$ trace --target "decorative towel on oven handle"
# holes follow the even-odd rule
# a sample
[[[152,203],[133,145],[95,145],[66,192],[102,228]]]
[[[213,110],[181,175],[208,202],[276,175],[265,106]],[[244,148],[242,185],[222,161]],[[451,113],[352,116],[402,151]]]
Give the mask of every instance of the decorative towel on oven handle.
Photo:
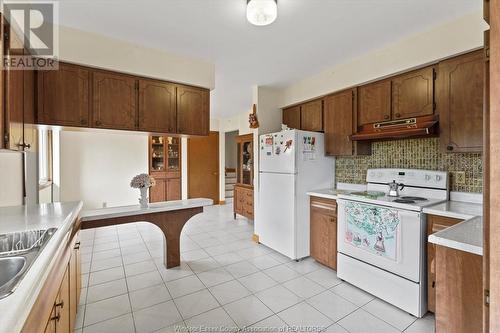
[[[346,218],[346,222],[345,235],[344,239],[346,243],[366,251],[394,261],[398,261],[398,246],[400,235],[400,218],[397,210],[352,202],[346,202],[345,208]]]

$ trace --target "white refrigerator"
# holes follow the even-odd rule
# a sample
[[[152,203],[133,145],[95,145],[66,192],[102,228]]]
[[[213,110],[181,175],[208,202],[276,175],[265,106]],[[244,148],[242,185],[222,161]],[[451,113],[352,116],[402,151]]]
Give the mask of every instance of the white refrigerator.
[[[310,236],[309,213],[309,199],[306,193],[312,189],[333,188],[335,171],[334,157],[325,157],[324,142],[324,137],[322,133],[293,130],[287,130],[280,132],[263,135],[259,137],[259,170],[259,190],[258,217],[259,242],[294,260],[306,257],[310,255],[309,240]]]
[[[10,206],[24,205],[24,156],[22,152],[2,149],[0,149],[0,207]]]

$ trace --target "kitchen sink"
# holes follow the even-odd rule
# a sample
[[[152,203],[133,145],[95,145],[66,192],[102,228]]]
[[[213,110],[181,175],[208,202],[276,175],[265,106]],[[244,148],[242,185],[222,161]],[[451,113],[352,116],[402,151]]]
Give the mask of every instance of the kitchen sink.
[[[4,298],[12,294],[17,286],[29,269],[40,253],[57,229],[55,228],[49,228],[51,229],[19,232],[0,235],[0,299]]]

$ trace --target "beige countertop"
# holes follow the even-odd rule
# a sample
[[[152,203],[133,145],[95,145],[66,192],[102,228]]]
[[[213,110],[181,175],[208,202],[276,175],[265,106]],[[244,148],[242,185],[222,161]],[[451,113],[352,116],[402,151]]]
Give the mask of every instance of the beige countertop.
[[[483,207],[482,204],[476,203],[465,202],[457,201],[447,201],[429,207],[425,207],[423,210],[424,213],[429,214],[448,217],[453,218],[462,219],[466,220],[478,216],[482,216],[482,211]]]
[[[69,240],[72,228],[82,208],[82,202],[69,202],[26,206],[4,207],[0,208],[0,234],[22,231],[46,229],[55,227],[57,230],[42,250],[12,294],[0,300],[0,333],[13,333],[20,332],[53,266],[58,255],[64,248],[61,244],[66,244]]]

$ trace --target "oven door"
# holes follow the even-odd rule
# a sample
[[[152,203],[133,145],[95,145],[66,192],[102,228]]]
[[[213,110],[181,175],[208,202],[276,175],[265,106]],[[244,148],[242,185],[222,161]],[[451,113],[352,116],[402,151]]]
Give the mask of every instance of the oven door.
[[[347,200],[338,199],[338,252],[416,282],[420,282],[420,268],[422,257],[422,233],[425,227],[419,212],[411,211]]]

